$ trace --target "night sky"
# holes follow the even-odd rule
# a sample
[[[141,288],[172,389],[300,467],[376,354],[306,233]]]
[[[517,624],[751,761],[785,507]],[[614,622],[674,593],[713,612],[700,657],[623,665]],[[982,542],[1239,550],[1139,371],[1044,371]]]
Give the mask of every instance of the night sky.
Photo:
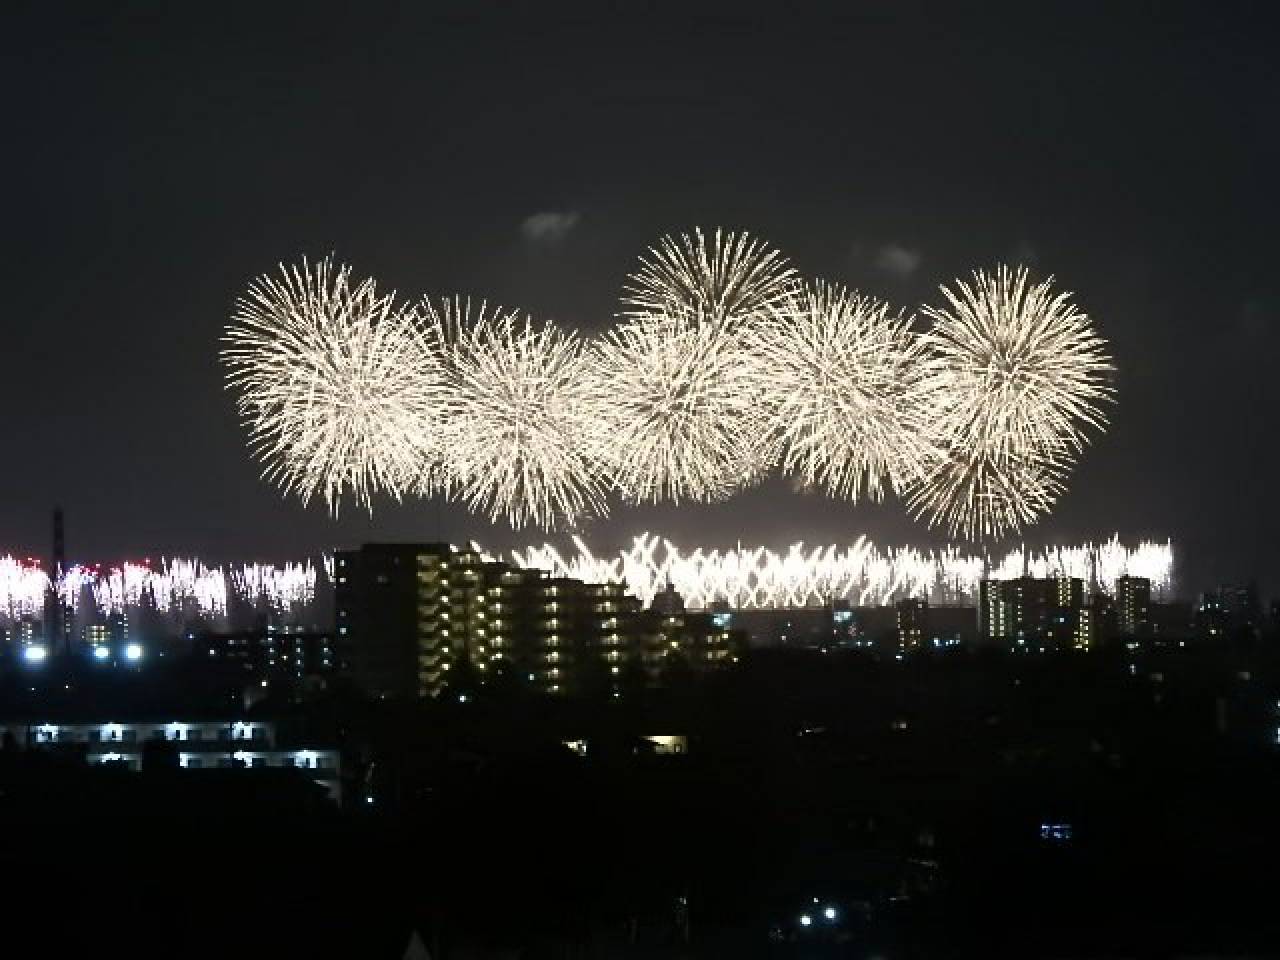
[[[1265,5],[1093,4],[876,4],[825,15],[817,5],[690,7],[680,4],[495,5],[372,8],[371,4],[7,5],[0,21],[4,135],[6,467],[0,474],[0,550],[47,555],[52,505],[65,505],[71,559],[105,561],[173,553],[279,560],[368,539],[473,538],[491,547],[535,540],[434,502],[377,503],[373,519],[350,503],[336,522],[319,503],[305,509],[257,478],[215,356],[220,330],[246,282],[282,261],[331,253],[414,300],[423,292],[480,294],[590,332],[609,324],[624,275],[658,236],[698,225],[746,228],[783,249],[797,268],[914,308],[954,275],[1013,258],[1057,277],[1095,319],[1119,366],[1111,429],[1082,456],[1056,513],[1025,535],[1028,543],[1109,536],[1174,538],[1185,591],[1252,576],[1280,589],[1275,430],[1280,312],[1277,59]],[[606,549],[647,528],[684,543],[848,542],[860,533],[893,543],[938,541],[895,503],[857,507],[792,490],[782,478],[718,506],[619,508],[584,534]]]

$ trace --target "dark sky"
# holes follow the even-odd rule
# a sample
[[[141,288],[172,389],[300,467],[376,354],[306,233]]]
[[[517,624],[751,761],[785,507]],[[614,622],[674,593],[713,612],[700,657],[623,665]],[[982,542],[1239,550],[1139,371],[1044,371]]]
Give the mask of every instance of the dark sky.
[[[378,503],[373,520],[352,506],[336,523],[318,504],[306,510],[261,482],[248,456],[215,356],[219,331],[244,284],[279,261],[330,252],[404,293],[482,294],[589,331],[608,324],[623,276],[658,235],[698,224],[747,228],[782,248],[802,272],[853,285],[909,308],[932,297],[937,284],[972,268],[1018,257],[1070,287],[1112,345],[1120,373],[1111,429],[1082,457],[1056,513],[1026,535],[1028,543],[1121,535],[1174,537],[1185,590],[1254,575],[1280,589],[1275,483],[1280,303],[1276,36],[1265,4],[846,4],[827,14],[817,5],[616,5],[388,6],[308,4],[38,4],[1,13],[3,120],[6,460],[0,475],[0,548],[45,555],[52,504],[66,505],[71,555],[83,560],[198,552],[214,559],[283,558],[373,538],[475,537],[490,546],[527,541],[447,505]],[[782,479],[717,507],[619,509],[585,533],[604,548],[647,528],[684,542],[845,542],[862,533],[890,542],[937,540],[893,503],[867,508],[792,493]],[[525,222],[535,215],[569,229],[533,237]]]

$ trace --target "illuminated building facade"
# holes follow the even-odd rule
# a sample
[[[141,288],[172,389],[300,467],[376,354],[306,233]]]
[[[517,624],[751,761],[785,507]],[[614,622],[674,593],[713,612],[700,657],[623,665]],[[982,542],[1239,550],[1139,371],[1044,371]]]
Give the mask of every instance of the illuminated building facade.
[[[924,643],[929,631],[928,621],[929,617],[929,608],[927,600],[920,598],[906,598],[896,603],[896,626],[897,656],[904,656],[919,649]]]
[[[0,736],[11,737],[19,747],[81,753],[90,765],[113,763],[135,771],[143,770],[147,750],[166,746],[171,756],[176,753],[176,765],[183,769],[295,768],[307,771],[317,783],[324,787],[335,802],[341,802],[341,758],[339,749],[283,743],[275,722],[260,720],[209,720],[150,722],[86,722],[68,723],[0,721]]]
[[[1115,635],[1117,630],[1117,615],[1115,605],[1110,597],[1104,594],[1095,594],[1078,611],[1073,648],[1080,650],[1088,650],[1095,649],[1106,640]]]
[[[346,665],[331,633],[305,630],[298,626],[280,627],[269,625],[260,629],[226,633],[210,632],[197,635],[192,639],[194,656],[213,664],[220,665],[243,678],[246,696],[254,692],[260,695],[268,690],[298,692],[303,685],[317,678],[323,679],[342,672]]]
[[[485,559],[480,553],[443,544],[370,545],[336,554],[334,567],[337,644],[348,653],[353,677],[372,695],[382,697],[434,697],[450,686],[458,688],[503,681],[520,683],[547,694],[619,690],[629,680],[655,681],[676,657],[696,670],[731,662],[730,627],[721,614],[686,614],[682,603],[644,612],[622,582],[590,583]]]
[[[1037,578],[1026,576],[1008,580],[982,580],[980,587],[981,636],[985,642],[1006,645],[1013,649],[1029,652],[1044,652],[1074,648],[1081,645],[1081,611],[1084,607],[1084,582],[1078,578]]]
[[[1151,605],[1152,583],[1147,577],[1123,576],[1117,579],[1114,597],[1118,623],[1118,628],[1121,634],[1133,636],[1149,633],[1151,628]]]

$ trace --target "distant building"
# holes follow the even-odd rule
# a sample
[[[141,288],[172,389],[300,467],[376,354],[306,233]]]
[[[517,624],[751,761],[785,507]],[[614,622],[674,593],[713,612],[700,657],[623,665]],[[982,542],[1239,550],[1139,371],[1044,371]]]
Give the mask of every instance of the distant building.
[[[977,636],[978,628],[978,610],[972,606],[961,606],[949,605],[930,605],[928,609],[928,632],[925,640],[931,647],[940,648],[973,644]]]
[[[1205,639],[1218,639],[1230,636],[1235,638],[1255,636],[1261,631],[1262,621],[1260,605],[1255,587],[1229,585],[1202,594],[1195,610],[1194,619],[1196,634]]]
[[[927,600],[922,598],[906,598],[896,603],[896,656],[905,656],[919,649],[925,642],[925,638],[929,636],[929,606]]]
[[[286,745],[281,742],[276,724],[268,720],[222,720],[179,720],[160,722],[81,722],[69,723],[0,721],[0,736],[10,735],[19,747],[82,753],[89,764],[115,763],[136,771],[141,770],[150,745],[166,746],[175,754],[178,767],[189,769],[280,767],[304,769],[315,781],[326,788],[334,801],[341,803],[341,757],[338,749],[308,745]]]
[[[1115,603],[1118,619],[1118,629],[1121,634],[1129,636],[1145,635],[1151,632],[1151,607],[1152,585],[1150,579],[1144,577],[1122,576],[1117,580],[1115,588]]]
[[[830,649],[845,649],[867,647],[887,647],[895,643],[896,620],[894,607],[864,607],[852,608],[839,603],[829,606],[793,607],[739,608],[732,611],[732,626],[743,631],[752,646],[763,647],[779,646]]]
[[[1157,603],[1153,602],[1151,606],[1151,618],[1152,632],[1158,636],[1177,639],[1191,636],[1194,631],[1195,612],[1191,604],[1183,602],[1173,602]]]
[[[335,555],[336,643],[348,653],[353,677],[374,697],[436,697],[450,685],[460,688],[502,681],[524,684],[544,693],[618,689],[632,676],[652,683],[677,657],[696,670],[732,661],[729,644],[734,633],[721,614],[688,614],[673,588],[655,598],[655,610],[644,611],[622,583],[587,584],[570,578],[551,578],[546,572],[485,560],[477,552],[441,544],[370,545]]]
[[[85,624],[82,628],[82,644],[91,651],[100,648],[104,648],[109,646],[111,638],[109,629],[106,623],[99,622]]]
[[[1080,642],[1080,613],[1084,606],[1084,583],[1078,578],[1036,578],[1026,576],[1009,580],[982,580],[980,586],[980,632],[984,642],[1006,645],[1013,649],[1031,652],[1043,652],[1076,648]]]
[[[298,693],[305,684],[317,678],[321,680],[345,672],[347,665],[331,633],[304,630],[297,626],[281,628],[270,625],[259,629],[231,632],[206,632],[194,636],[192,652],[199,659],[225,667],[240,678],[247,694],[258,689]]]
[[[1094,650],[1117,633],[1117,608],[1111,597],[1101,593],[1091,595],[1088,601],[1078,612],[1074,648],[1080,650]]]
[[[448,628],[439,624],[450,612],[442,607],[442,584],[447,583],[451,551],[447,544],[367,544],[358,550],[336,552],[334,564],[334,592],[337,641],[349,650],[353,678],[372,696],[400,698],[435,694],[443,685],[444,671],[452,662]],[[460,569],[458,587],[462,589],[462,573]]]

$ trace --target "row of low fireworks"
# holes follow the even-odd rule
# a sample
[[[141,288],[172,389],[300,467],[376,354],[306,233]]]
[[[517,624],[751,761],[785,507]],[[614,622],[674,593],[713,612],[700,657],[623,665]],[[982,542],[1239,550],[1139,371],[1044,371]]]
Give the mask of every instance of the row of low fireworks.
[[[1129,547],[1115,537],[1102,543],[1013,550],[993,557],[958,548],[880,547],[863,537],[846,546],[794,544],[781,552],[762,547],[683,550],[669,540],[645,533],[615,555],[599,555],[576,536],[568,550],[547,543],[511,552],[510,558],[516,565],[591,582],[622,581],[646,607],[669,583],[692,609],[702,609],[722,601],[738,608],[799,607],[838,602],[854,606],[886,604],[905,596],[924,597],[936,603],[974,604],[982,578],[1007,579],[1023,575],[1076,577],[1099,592],[1110,593],[1121,575],[1149,578],[1155,597],[1166,595],[1172,586],[1174,556],[1171,543],[1144,541]],[[73,566],[53,580],[39,564],[6,556],[0,558],[0,621],[43,618],[52,588],[75,615],[88,617],[146,610],[170,619],[176,627],[196,618],[222,626],[234,606],[300,622],[312,622],[318,583],[329,581],[311,562],[209,567],[196,560],[168,560],[156,566],[129,563],[111,568]],[[320,562],[327,573],[330,557]]]
[[[1116,537],[1099,543],[1031,549],[1019,548],[992,557],[958,548],[879,547],[864,537],[845,547],[795,544],[780,552],[754,546],[723,550],[697,548],[685,552],[668,540],[645,533],[614,557],[600,557],[576,537],[571,551],[562,551],[549,544],[513,553],[518,564],[588,581],[623,580],[646,607],[669,583],[691,608],[704,609],[719,601],[736,608],[785,608],[841,603],[851,606],[879,606],[906,597],[922,597],[939,604],[975,605],[981,579],[1010,579],[1022,576],[1079,578],[1091,590],[1111,595],[1118,579],[1126,575],[1150,579],[1155,597],[1168,596],[1172,587],[1174,557],[1171,542],[1142,541],[1130,548]]]
[[[618,322],[604,335],[585,338],[520,313],[458,298],[403,302],[327,260],[285,269],[252,282],[224,335],[223,361],[263,473],[305,502],[318,495],[334,510],[345,495],[369,505],[374,493],[449,497],[513,526],[572,527],[585,517],[605,513],[612,498],[634,503],[720,500],[780,468],[799,483],[849,502],[898,495],[912,513],[967,539],[1001,537],[1033,522],[1052,508],[1090,434],[1105,427],[1112,363],[1089,318],[1049,282],[1033,282],[1024,269],[997,268],[941,288],[941,302],[909,313],[839,286],[803,280],[779,252],[743,233],[697,232],[661,239],[626,280]]]
[[[85,619],[146,610],[168,618],[178,626],[195,617],[222,624],[236,607],[279,616],[309,611],[315,597],[317,570],[309,561],[278,566],[263,564],[207,566],[197,560],[166,560],[156,565],[129,563],[110,567],[73,565],[53,576],[36,562],[3,555],[0,559],[0,619],[11,622],[29,618],[44,618],[51,596],[56,595],[65,609]]]

